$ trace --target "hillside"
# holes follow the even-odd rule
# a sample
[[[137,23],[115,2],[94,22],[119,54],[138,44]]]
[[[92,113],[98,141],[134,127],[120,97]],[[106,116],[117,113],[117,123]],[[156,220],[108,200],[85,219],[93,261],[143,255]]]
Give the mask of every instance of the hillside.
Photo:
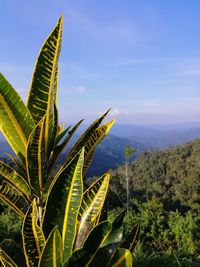
[[[142,142],[134,141],[129,140],[131,139],[125,138],[121,138],[116,136],[110,135],[108,135],[97,148],[96,152],[95,153],[93,161],[87,173],[87,176],[91,177],[95,175],[99,176],[110,169],[115,169],[124,163],[124,148],[129,144],[133,146],[137,151],[133,157],[132,160],[133,160],[139,156],[143,151],[150,149],[151,148],[146,145],[146,147]]]
[[[182,207],[183,208],[194,208],[199,207],[200,203],[200,139],[187,144],[162,151],[145,152],[141,155],[129,166],[130,188],[130,197],[138,197],[144,200],[150,199],[155,197],[161,199],[167,205],[174,209]],[[125,192],[124,167],[122,166],[113,172],[112,185],[113,190],[122,196]],[[119,187],[122,190],[119,192]]]
[[[88,171],[87,176],[90,177],[96,175],[100,176],[106,171],[110,169],[115,169],[124,163],[124,157],[123,153],[125,146],[129,144],[137,150],[137,151],[132,160],[138,157],[142,152],[147,151],[151,151],[157,149],[165,149],[175,145],[182,144],[200,137],[200,128],[198,128],[196,124],[189,125],[187,124],[182,125],[160,126],[148,126],[148,127],[133,125],[123,125],[117,124],[111,129],[111,134],[106,137],[100,144],[97,148],[95,153],[93,162]],[[0,134],[0,155],[1,157],[5,156],[5,152],[10,153],[12,152],[9,146],[2,137]],[[60,161],[64,160],[66,154],[78,138],[80,133],[83,128],[76,133],[61,158]]]
[[[200,138],[200,128],[199,124],[195,123],[191,124],[187,123],[186,124],[168,125],[152,125],[148,126],[128,125],[123,125],[119,124],[115,125],[111,131],[113,135],[125,138],[128,138],[131,142],[135,141],[139,142],[148,147],[156,149],[164,149],[177,144],[183,144],[198,138]]]

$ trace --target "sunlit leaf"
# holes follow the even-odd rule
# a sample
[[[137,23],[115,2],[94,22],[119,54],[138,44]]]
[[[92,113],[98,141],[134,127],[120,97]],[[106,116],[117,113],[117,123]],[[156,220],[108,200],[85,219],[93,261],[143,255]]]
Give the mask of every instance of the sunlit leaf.
[[[78,211],[81,203],[83,190],[82,175],[82,170],[84,158],[84,149],[83,149],[62,172],[58,174],[50,188],[45,211],[43,223],[43,229],[46,237],[50,234],[51,230],[57,225],[59,230],[62,234],[62,239],[64,250],[64,254],[65,260],[71,255],[76,232]]]
[[[29,95],[27,105],[36,123],[37,123],[46,115],[45,133],[46,147],[46,151],[49,155],[54,142],[55,130],[55,106],[58,104],[55,98],[57,94],[57,88],[58,66],[58,61],[61,47],[62,31],[62,23],[63,17],[61,17],[58,22],[56,26],[46,40],[41,49],[36,63]]]
[[[41,254],[41,242],[38,238],[38,234],[36,230],[37,226],[37,216],[35,211],[36,207],[36,201],[34,198],[33,202],[29,208],[25,217],[22,228],[22,238],[24,251],[26,260],[27,266],[32,267],[37,267],[38,265],[39,258]]]
[[[47,174],[47,158],[45,150],[44,130],[45,124],[45,117],[41,119],[41,120],[37,125],[34,130],[31,134],[28,141],[27,154],[26,160],[27,166],[29,183],[30,183],[32,187],[37,193],[38,196],[42,197],[43,193],[43,188],[46,180]]]
[[[20,157],[24,158],[26,154],[26,147],[29,136],[35,126],[35,124],[28,110],[19,95],[0,72],[0,129],[6,138],[16,155],[20,156]]]
[[[55,227],[50,234],[48,238],[45,246],[40,259],[38,267],[45,267],[49,266],[56,267],[62,267],[62,239],[60,233],[57,228],[58,227]]]
[[[30,203],[29,202],[24,196],[15,186],[8,182],[1,176],[0,177],[0,198],[17,213],[21,216],[23,217],[26,213],[28,209]]]
[[[79,224],[78,225],[78,230],[75,248],[80,248],[85,240],[88,234],[92,228],[95,224],[95,222],[103,206],[108,189],[109,183],[110,175],[111,174],[107,173],[90,186],[84,193],[79,213],[78,220]]]
[[[4,179],[13,185],[18,189],[18,191],[22,193],[25,197],[29,198],[31,195],[31,189],[30,187],[24,178],[19,174],[12,168],[2,161],[0,159],[0,174],[2,177]]]

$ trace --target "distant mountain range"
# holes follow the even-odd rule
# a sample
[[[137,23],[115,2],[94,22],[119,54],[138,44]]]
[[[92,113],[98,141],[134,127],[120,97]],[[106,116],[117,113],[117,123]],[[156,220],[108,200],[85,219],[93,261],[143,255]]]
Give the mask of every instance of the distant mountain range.
[[[124,157],[123,153],[125,146],[129,144],[134,147],[137,151],[134,156],[133,159],[140,155],[144,151],[148,150],[165,149],[171,146],[183,144],[192,140],[200,138],[200,124],[196,123],[184,123],[186,124],[168,125],[155,125],[147,126],[129,125],[117,124],[112,128],[111,132],[103,141],[98,147],[94,156],[93,162],[88,171],[88,176],[101,175],[109,169],[114,169],[123,164],[124,162]],[[4,152],[12,153],[9,145],[5,141],[2,135],[0,135],[0,156],[5,156]],[[79,129],[78,134],[82,132],[86,126]],[[71,144],[72,146],[78,136],[77,134]]]
[[[149,148],[159,149],[168,148],[169,146],[173,146],[177,144],[182,144],[186,142],[191,141],[195,139],[200,138],[200,124],[196,123],[189,123],[191,124],[184,123],[186,124],[168,125],[154,125],[146,127],[147,126],[127,125],[117,125],[111,129],[111,134],[119,137],[123,137],[127,138],[132,141],[142,142],[141,143]]]

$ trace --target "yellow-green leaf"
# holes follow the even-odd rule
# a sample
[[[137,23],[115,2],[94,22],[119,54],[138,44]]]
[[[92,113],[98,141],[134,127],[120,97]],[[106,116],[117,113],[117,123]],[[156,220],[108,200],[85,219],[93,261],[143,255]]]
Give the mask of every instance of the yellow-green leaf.
[[[13,185],[8,182],[9,181],[4,180],[2,176],[0,176],[0,198],[17,213],[21,216],[22,216],[23,218],[26,213],[29,206],[29,202],[28,201],[18,189]]]
[[[110,110],[109,110],[105,113],[99,118],[93,122],[83,134],[78,140],[71,151],[70,152],[66,159],[65,163],[63,167],[67,165],[74,157],[83,146],[85,146],[85,145],[94,133],[95,131],[99,126]]]
[[[70,140],[75,132],[82,122],[84,120],[79,121],[69,132],[68,130],[68,134],[61,144],[59,144],[55,147],[53,151],[51,160],[50,161],[49,167],[52,169],[57,160],[59,156]],[[66,135],[65,134],[65,132],[68,128],[62,132],[61,131],[61,135]],[[61,137],[60,135],[58,139],[62,139],[62,136]],[[58,143],[58,140],[57,141]]]
[[[19,95],[4,77],[0,72],[0,129],[6,138],[16,155],[20,156],[20,157],[24,158],[26,154],[26,149],[28,138],[35,126],[35,124],[28,110]]]
[[[120,247],[128,249],[132,252],[133,252],[138,242],[140,234],[140,226],[141,225],[137,224],[136,225],[135,224],[131,230],[130,230],[121,243]]]
[[[62,264],[62,241],[61,236],[59,231],[56,226],[50,234],[48,238],[45,246],[40,259],[38,267],[46,267],[48,266],[51,267],[60,267],[64,266]]]
[[[39,53],[39,55],[35,65],[31,86],[28,98],[27,105],[36,123],[38,123],[46,113],[49,104],[48,102],[50,98],[51,90],[53,93],[53,97],[55,97],[57,93],[56,90],[54,92],[54,88],[57,88],[58,66],[58,60],[61,47],[62,27],[62,22],[63,18],[61,17],[53,30],[47,38],[42,47]],[[56,101],[54,98],[53,105]]]
[[[54,105],[56,102],[55,98],[57,94],[56,90],[57,90],[58,65],[58,61],[61,47],[62,31],[62,23],[63,17],[61,17],[53,30],[44,43],[40,51],[35,67],[27,105],[36,123],[37,123],[46,115],[45,137],[46,143],[46,151],[50,154],[50,145],[52,145],[52,139],[54,134],[55,126]]]
[[[13,185],[27,198],[29,198],[31,195],[31,189],[30,187],[24,178],[19,174],[12,168],[2,161],[0,159],[0,174],[2,177],[2,178],[6,180]]]
[[[112,259],[110,265],[109,263],[109,267],[132,267],[132,256],[130,251],[126,249],[120,248],[118,248],[115,253]]]
[[[112,224],[108,221],[104,221],[96,226],[89,234],[82,248],[75,251],[69,260],[69,266],[82,266],[86,267],[91,266],[90,264],[92,263],[95,258],[95,257],[101,248],[102,245],[112,229]],[[101,261],[99,261],[99,266],[102,266]]]
[[[47,158],[45,148],[44,132],[45,130],[45,117],[43,117],[37,125],[34,130],[31,134],[28,141],[27,154],[27,158],[26,156],[28,175],[29,183],[37,194],[38,196],[42,197],[43,195],[43,188],[46,180],[47,174]]]
[[[5,239],[1,244],[0,242],[0,261],[4,262],[3,263],[3,266],[18,267],[26,267],[26,264],[24,255],[21,249],[13,240],[9,239]]]
[[[84,159],[84,149],[82,149],[80,153],[71,161],[71,163],[56,176],[50,188],[45,211],[43,223],[43,230],[46,238],[57,224],[59,230],[62,234],[62,239],[64,250],[64,256],[65,260],[71,255],[75,237],[76,233],[78,210],[79,212],[80,205],[82,198],[83,189],[82,174],[82,170]]]
[[[26,263],[28,267],[38,267],[38,264],[39,258],[41,254],[41,243],[39,239],[38,240],[38,235],[36,230],[37,226],[37,216],[35,210],[36,212],[36,200],[34,199],[32,204],[30,206],[25,217],[22,228],[22,237],[24,253],[25,253]]]
[[[115,122],[115,120],[113,120],[96,129],[95,131],[86,143],[85,146],[85,157],[83,170],[83,174],[85,174],[92,160],[94,152],[96,148],[96,147],[109,132],[111,128]]]
[[[90,186],[84,193],[81,205],[79,212],[78,221],[78,228],[77,237],[76,241],[75,248],[80,248],[87,237],[88,234],[92,228],[95,224],[97,218],[100,213],[104,203],[108,189],[109,183],[110,175],[111,174],[107,173]]]

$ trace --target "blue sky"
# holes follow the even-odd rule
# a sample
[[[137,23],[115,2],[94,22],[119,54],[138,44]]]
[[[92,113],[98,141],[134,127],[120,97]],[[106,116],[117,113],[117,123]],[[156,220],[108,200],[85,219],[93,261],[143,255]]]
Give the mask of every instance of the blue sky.
[[[171,0],[167,1],[155,0],[74,0],[36,0],[32,1],[18,0],[2,0],[0,21],[1,29],[0,54],[0,70],[14,86],[25,101],[31,81],[32,71],[41,45],[56,23],[60,15],[64,14],[63,44],[60,62],[59,97],[60,121],[71,121],[75,122],[79,119],[86,118],[87,123],[112,106],[111,117],[118,116],[118,123],[145,124],[162,124],[200,121],[200,0]]]

